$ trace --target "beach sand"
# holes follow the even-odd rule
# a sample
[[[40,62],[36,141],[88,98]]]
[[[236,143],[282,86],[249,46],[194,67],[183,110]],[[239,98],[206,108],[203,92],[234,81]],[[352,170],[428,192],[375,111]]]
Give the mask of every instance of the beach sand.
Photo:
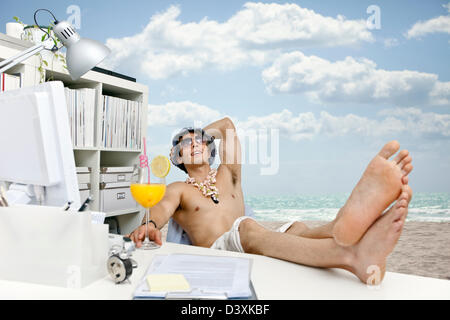
[[[450,223],[428,222],[419,222],[407,221],[396,247],[387,260],[387,271],[444,279],[450,280]],[[268,229],[275,230],[285,222],[258,221]],[[304,221],[310,227],[314,227],[327,223],[318,221]],[[162,230],[163,242],[167,233],[167,224]]]

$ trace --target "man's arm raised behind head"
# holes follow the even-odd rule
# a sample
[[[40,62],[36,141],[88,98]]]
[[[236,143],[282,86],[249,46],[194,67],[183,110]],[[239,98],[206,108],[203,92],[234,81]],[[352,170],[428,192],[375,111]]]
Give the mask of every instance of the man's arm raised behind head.
[[[222,164],[229,168],[234,178],[239,182],[241,178],[241,147],[239,139],[234,124],[230,118],[226,117],[206,126],[204,129],[206,133],[213,136],[217,139],[222,139],[219,148],[219,152],[221,163]]]

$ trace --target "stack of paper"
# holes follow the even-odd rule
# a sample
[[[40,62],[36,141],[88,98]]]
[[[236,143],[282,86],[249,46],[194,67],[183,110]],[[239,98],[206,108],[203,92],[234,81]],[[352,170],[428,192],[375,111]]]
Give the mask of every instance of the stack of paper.
[[[103,96],[103,101],[100,118],[101,120],[101,130],[102,134],[101,139],[101,145],[106,148],[136,149],[140,149],[141,145],[140,139],[141,135],[141,122],[142,104],[141,102],[122,99],[117,97]]]
[[[65,88],[66,100],[70,126],[73,147],[94,147],[95,112],[96,90],[91,88],[73,89]]]
[[[189,285],[190,290],[189,293],[183,293],[182,297],[187,298],[217,298],[221,297],[226,298],[248,298],[252,296],[250,284],[250,273],[251,261],[245,258],[212,256],[177,254],[171,254],[169,255],[156,255],[141,282],[136,289],[134,295],[135,298],[165,298],[169,295],[174,293],[169,290],[157,291],[151,288],[152,279],[154,280],[155,275],[183,275]],[[154,286],[164,287],[161,283],[156,282]]]
[[[104,212],[91,211],[91,219],[93,224],[104,224],[105,219],[106,215]]]

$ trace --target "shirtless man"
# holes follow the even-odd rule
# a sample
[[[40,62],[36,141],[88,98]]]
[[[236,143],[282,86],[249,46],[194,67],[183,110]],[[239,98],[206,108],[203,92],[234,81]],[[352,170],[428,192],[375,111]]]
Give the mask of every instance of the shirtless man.
[[[407,176],[412,171],[411,158],[407,150],[401,150],[393,160],[388,159],[400,150],[398,142],[392,141],[386,144],[370,163],[347,201],[332,222],[318,228],[310,229],[300,222],[289,223],[276,231],[268,230],[252,219],[245,216],[244,201],[241,183],[240,145],[234,124],[229,118],[224,118],[196,131],[184,131],[174,139],[171,157],[177,166],[188,174],[191,181],[204,182],[215,175],[210,166],[215,154],[215,146],[210,136],[221,139],[219,150],[221,163],[217,170],[216,183],[204,192],[191,183],[175,182],[168,185],[164,198],[152,208],[152,219],[157,228],[149,222],[149,238],[161,245],[161,229],[172,217],[186,232],[194,245],[264,255],[314,267],[341,268],[349,271],[356,275],[362,282],[367,283],[374,265],[380,272],[377,285],[384,278],[386,258],[393,250],[400,236],[407,213],[408,205],[412,195]],[[129,235],[139,248],[145,236],[145,225],[141,225]]]

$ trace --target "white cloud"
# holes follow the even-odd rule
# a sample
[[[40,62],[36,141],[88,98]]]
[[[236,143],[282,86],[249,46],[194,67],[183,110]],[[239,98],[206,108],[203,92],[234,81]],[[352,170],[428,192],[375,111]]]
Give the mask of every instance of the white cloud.
[[[450,34],[450,14],[445,16],[441,16],[424,21],[420,21],[414,24],[407,32],[405,36],[410,39],[411,38],[419,38],[428,34],[435,33],[445,33]],[[449,3],[442,5],[449,13],[450,11],[450,1]]]
[[[387,38],[383,40],[383,43],[386,48],[394,47],[399,45],[399,43],[398,39],[394,38]]]
[[[277,44],[301,46],[313,45],[326,46],[332,46],[349,45],[365,41],[373,41],[372,34],[366,29],[366,20],[347,20],[341,15],[336,18],[326,17],[316,13],[312,10],[300,7],[296,4],[288,4],[280,5],[278,4],[248,3],[244,5],[244,9],[240,11],[227,22],[237,33],[237,38],[244,43],[259,45],[272,45]]]
[[[441,5],[443,6],[441,7],[444,7],[450,14],[450,2],[446,4]]]
[[[224,116],[223,114],[216,110],[203,105],[188,101],[182,101],[178,102],[171,102],[161,105],[148,105],[148,117],[147,122],[150,128],[159,126],[170,127],[174,127],[203,126]]]
[[[390,103],[401,106],[408,106],[420,104],[433,105],[448,105],[450,100],[450,82],[440,82],[437,75],[428,73],[407,70],[393,71],[378,69],[374,61],[366,59],[356,59],[352,57],[348,57],[343,60],[334,62],[314,56],[307,56],[297,51],[281,55],[270,67],[264,70],[262,74],[263,80],[269,92],[274,93],[305,93],[313,100],[317,102],[338,103]]]
[[[322,110],[317,116],[313,112],[295,113],[287,109],[277,112],[261,116],[251,116],[246,119],[238,119],[234,117],[230,117],[235,124],[237,129],[245,133],[251,130],[274,129],[279,130],[280,135],[294,141],[312,139],[318,135],[335,136],[353,135],[375,137],[391,136],[397,134],[406,134],[416,137],[450,139],[450,114],[442,114],[431,112],[424,112],[419,108],[395,108],[381,110],[374,119],[349,113],[342,116],[336,116]],[[148,112],[148,119],[149,129],[160,127],[172,127],[176,132],[179,128],[189,126],[202,127],[212,122],[228,116],[212,108],[189,101],[181,101],[179,102],[171,102],[161,105],[149,105]]]
[[[384,116],[388,119],[396,119],[402,122],[404,127],[404,132],[408,132],[414,135],[419,135],[423,137],[440,138],[450,138],[450,114],[441,114],[430,112],[424,112],[420,109],[416,108],[398,108],[396,109],[389,109],[383,110],[378,113],[380,116]]]
[[[449,13],[450,11],[450,2],[446,4],[441,5],[445,8],[445,10],[446,8]]]
[[[257,117],[253,116],[248,118],[246,121],[239,121],[236,123],[236,127],[243,130],[248,130],[252,129],[256,130],[261,129],[275,129],[279,130],[281,135],[289,137],[294,141],[313,138],[317,134],[320,129],[320,124],[312,112],[302,113],[294,117],[291,111],[285,109],[278,113],[273,113],[266,116]]]
[[[207,67],[213,66],[221,70],[230,70],[242,65],[262,65],[270,61],[284,49],[311,46],[342,46],[374,41],[372,34],[368,31],[364,20],[348,20],[341,16],[335,18],[323,16],[311,10],[303,8],[295,4],[278,4],[246,3],[241,10],[223,23],[205,18],[197,22],[183,23],[179,19],[182,10],[177,6],[171,6],[166,11],[152,16],[148,24],[140,33],[127,37],[115,39],[111,38],[105,43],[113,52],[101,66],[111,68],[126,68],[130,72],[141,72],[153,79],[161,79],[180,74],[184,74]]]
[[[383,110],[377,115],[382,119],[372,119],[352,114],[348,114],[343,116],[334,116],[327,112],[323,111],[317,116],[310,112],[295,114],[289,110],[285,109],[278,113],[273,113],[265,116],[257,117],[252,117],[245,121],[240,121],[235,125],[241,130],[278,129],[281,135],[293,141],[297,141],[307,139],[312,139],[318,135],[335,136],[356,135],[360,136],[381,137],[404,134],[410,135],[414,137],[450,139],[450,114],[440,114],[429,112],[424,112],[417,108],[397,108]]]

